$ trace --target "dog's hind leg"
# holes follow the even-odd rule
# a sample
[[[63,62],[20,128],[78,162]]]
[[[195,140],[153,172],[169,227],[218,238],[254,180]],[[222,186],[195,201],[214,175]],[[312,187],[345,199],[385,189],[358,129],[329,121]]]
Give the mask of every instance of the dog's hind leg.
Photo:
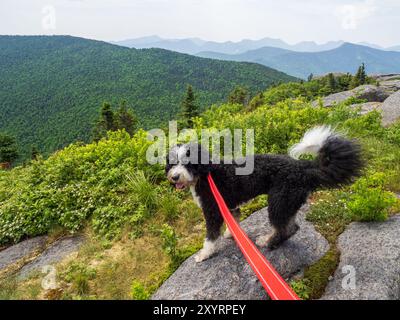
[[[299,227],[296,223],[295,220],[297,212],[306,201],[309,193],[298,189],[296,190],[292,189],[290,190],[276,192],[272,192],[269,196],[269,203],[268,210],[270,222],[274,229],[271,235],[261,236],[256,241],[257,245],[262,246],[268,245],[269,249],[276,249],[280,244],[294,235],[298,231]]]
[[[236,208],[232,210],[231,211],[231,212],[233,216],[238,223],[240,222],[240,214],[241,216],[240,208]],[[232,238],[232,236],[230,231],[227,226],[223,236],[227,239]]]

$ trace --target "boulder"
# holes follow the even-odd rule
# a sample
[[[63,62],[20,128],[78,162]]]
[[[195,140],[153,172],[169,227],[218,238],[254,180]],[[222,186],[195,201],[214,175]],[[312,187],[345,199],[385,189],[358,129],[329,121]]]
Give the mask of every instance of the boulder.
[[[393,94],[388,98],[385,101],[381,106],[380,108],[382,111],[382,124],[385,126],[391,125],[399,119],[400,119],[400,91],[397,91],[397,92]]]
[[[233,240],[221,238],[218,243],[218,250],[213,257],[200,263],[196,263],[193,256],[187,259],[178,269],[158,290],[151,299],[169,299],[173,300],[186,299],[228,299],[232,300],[239,299],[267,299],[267,295],[257,278]],[[294,276],[301,274],[304,268],[319,260],[329,249],[328,242],[314,229],[313,225],[305,220],[306,205],[300,211],[297,218],[300,229],[297,234],[283,244],[277,249],[273,251],[261,247],[261,251],[285,279],[290,279]],[[258,236],[271,232],[271,227],[268,221],[268,214],[266,208],[253,214],[241,223],[242,227],[254,242]]]
[[[376,80],[381,82],[382,81],[399,80],[400,80],[400,74],[399,74],[393,73],[395,74],[389,74],[373,75],[372,78],[374,78]]]
[[[354,97],[354,98],[366,100],[368,102],[382,102],[386,100],[390,95],[390,93],[386,91],[384,87],[380,87],[373,85],[363,85],[354,89],[333,94],[327,96],[322,99],[322,103],[324,107],[330,107],[345,101],[350,98]],[[314,106],[318,105],[318,101],[314,101],[313,104]]]
[[[36,271],[40,271],[44,266],[51,265],[61,261],[69,255],[79,250],[80,246],[84,243],[84,236],[74,236],[72,237],[66,237],[56,241],[53,243],[46,249],[35,259],[21,268],[18,274],[19,281],[25,279],[32,273]]]
[[[329,283],[324,294],[321,299],[338,300],[375,300],[400,299],[400,239],[398,235],[400,228],[400,215],[392,217],[385,222],[359,223],[360,222],[350,224],[343,234],[338,238],[338,247],[341,253],[339,265],[332,279]],[[352,281],[349,280],[352,275],[355,275]]]
[[[45,248],[47,237],[45,236],[37,237],[23,241],[15,245],[9,247],[1,251],[0,252],[0,271],[24,259],[30,258],[36,253],[41,251]]]
[[[349,106],[352,108],[361,108],[360,113],[362,115],[371,112],[375,110],[380,111],[381,109],[382,103],[380,102],[368,102],[366,103],[356,104]]]

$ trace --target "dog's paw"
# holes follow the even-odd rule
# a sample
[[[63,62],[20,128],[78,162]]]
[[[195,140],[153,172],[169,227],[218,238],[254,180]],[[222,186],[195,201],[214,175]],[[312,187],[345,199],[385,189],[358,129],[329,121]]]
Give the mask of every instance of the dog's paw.
[[[195,260],[198,264],[199,263],[207,259],[212,255],[206,251],[207,250],[201,249],[197,255],[195,256]]]
[[[269,235],[259,236],[256,240],[256,245],[262,247],[264,247],[268,245],[270,241],[274,234],[267,234]]]
[[[224,233],[223,237],[226,239],[231,239],[232,237],[232,235],[229,229],[227,228]]]

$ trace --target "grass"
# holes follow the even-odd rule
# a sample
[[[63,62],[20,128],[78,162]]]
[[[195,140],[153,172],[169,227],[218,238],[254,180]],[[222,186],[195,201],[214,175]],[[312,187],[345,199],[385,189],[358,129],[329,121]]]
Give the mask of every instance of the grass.
[[[13,275],[17,269],[0,277],[0,299],[127,299],[148,297],[167,279],[186,258],[201,248],[205,230],[203,219],[199,208],[189,198],[176,204],[179,208],[171,208],[171,206],[163,206],[161,211],[165,210],[169,212],[159,212],[145,221],[141,227],[142,233],[140,237],[132,238],[130,230],[126,230],[117,240],[111,241],[102,239],[96,236],[92,229],[88,228],[85,231],[87,242],[79,251],[77,255],[57,265],[57,281],[59,288],[52,290],[43,290],[41,286],[43,275],[37,274],[25,281],[17,281]],[[177,256],[174,260],[162,250],[163,242],[160,235],[164,224],[168,224],[176,234],[177,240],[176,246]],[[133,189],[141,191],[147,187],[140,176],[135,178]],[[57,238],[59,232],[55,231],[52,237]],[[145,196],[145,191],[137,196]],[[138,293],[142,292],[142,296]]]
[[[85,234],[87,240],[76,255],[56,266],[58,288],[51,290],[42,290],[41,283],[43,276],[39,273],[24,281],[17,281],[13,275],[17,268],[11,273],[0,278],[0,299],[49,299],[53,300],[66,299],[147,299],[179,266],[183,261],[201,248],[205,233],[205,226],[201,211],[193,201],[188,196],[187,200],[174,202],[176,206],[165,203],[158,213],[146,220],[141,227],[141,237],[132,237],[131,230],[127,229],[117,240],[112,241],[99,238],[92,229],[86,227]],[[176,239],[174,251],[176,255],[171,255],[161,248],[166,247],[161,235],[166,224],[173,232]],[[243,207],[243,219],[266,205],[266,197],[259,197]],[[144,198],[146,192],[140,192],[148,187],[142,176],[133,178],[133,188],[140,193],[137,195]],[[58,230],[54,230],[51,237],[55,240],[62,234]],[[166,199],[174,196],[165,194]]]

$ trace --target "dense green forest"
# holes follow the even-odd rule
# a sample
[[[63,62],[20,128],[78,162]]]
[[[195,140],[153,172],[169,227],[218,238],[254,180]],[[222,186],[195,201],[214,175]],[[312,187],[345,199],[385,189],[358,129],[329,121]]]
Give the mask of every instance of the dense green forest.
[[[291,81],[296,79],[283,73],[257,64],[220,61],[206,59],[159,49],[148,49],[138,50],[121,47],[102,42],[67,36],[0,36],[0,131],[14,135],[19,143],[24,159],[29,155],[32,146],[36,145],[39,151],[45,154],[65,146],[69,143],[80,140],[88,142],[94,120],[98,118],[100,105],[105,101],[114,105],[123,100],[127,101],[127,106],[138,115],[140,125],[146,128],[157,126],[174,117],[180,111],[180,103],[188,84],[192,84],[201,108],[226,100],[229,93],[237,85],[246,86],[253,94],[275,83]]]

